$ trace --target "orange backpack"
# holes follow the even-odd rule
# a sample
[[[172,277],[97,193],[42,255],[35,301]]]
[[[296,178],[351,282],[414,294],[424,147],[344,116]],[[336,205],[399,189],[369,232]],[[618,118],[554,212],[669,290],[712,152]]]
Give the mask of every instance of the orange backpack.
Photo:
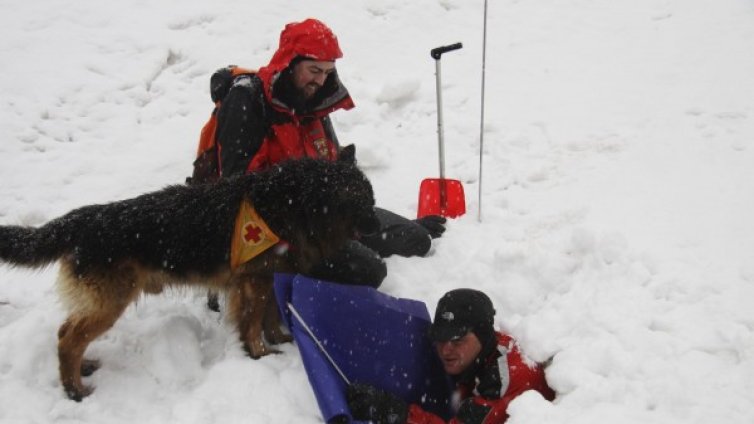
[[[236,77],[243,75],[251,75],[256,74],[256,70],[238,67],[233,64],[216,71],[210,78],[210,90],[211,98],[215,105],[210,117],[201,130],[196,159],[193,164],[192,176],[186,179],[186,183],[193,184],[214,183],[220,178],[219,159],[219,151],[216,143],[217,113],[223,100],[230,90]]]

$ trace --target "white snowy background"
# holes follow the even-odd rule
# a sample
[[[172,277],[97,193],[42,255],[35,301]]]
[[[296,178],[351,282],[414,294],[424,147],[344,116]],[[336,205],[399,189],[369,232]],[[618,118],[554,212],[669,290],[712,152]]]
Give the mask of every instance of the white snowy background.
[[[76,207],[128,198],[182,181],[190,172],[200,128],[212,109],[208,88],[211,72],[230,63],[256,68],[268,63],[285,23],[317,16],[337,33],[345,56],[337,66],[358,107],[332,115],[342,142],[357,144],[357,158],[373,182],[379,205],[410,217],[415,214],[420,180],[438,175],[434,62],[430,48],[461,41],[465,48],[442,57],[447,177],[460,179],[466,188],[468,213],[450,224],[427,258],[388,258],[389,274],[380,290],[395,296],[422,299],[432,312],[441,294],[456,287],[476,287],[489,293],[497,307],[496,325],[516,336],[532,360],[553,358],[546,377],[559,396],[552,405],[533,393],[520,397],[510,406],[510,424],[577,423],[747,424],[754,422],[754,35],[754,3],[750,0],[489,0],[481,223],[478,196],[483,0],[144,1],[0,1],[0,224],[39,225]],[[321,420],[295,345],[282,346],[283,353],[254,361],[246,358],[231,324],[204,306],[204,292],[173,291],[141,300],[88,349],[104,366],[88,380],[97,390],[80,404],[64,397],[57,373],[56,332],[64,316],[54,288],[56,266],[34,272],[0,266],[0,423],[315,423]]]

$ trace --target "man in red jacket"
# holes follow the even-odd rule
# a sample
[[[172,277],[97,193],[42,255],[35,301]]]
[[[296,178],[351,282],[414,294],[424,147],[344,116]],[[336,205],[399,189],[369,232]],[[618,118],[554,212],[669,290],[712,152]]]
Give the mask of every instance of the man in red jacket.
[[[489,297],[479,291],[471,289],[457,289],[447,293],[440,299],[428,336],[434,341],[437,353],[446,372],[456,384],[456,392],[453,398],[455,415],[449,423],[480,424],[504,423],[508,417],[507,406],[515,397],[528,390],[536,390],[549,400],[554,399],[555,394],[546,382],[542,367],[524,359],[515,341],[509,335],[494,331],[493,324],[495,311]],[[354,418],[379,423],[402,424],[433,424],[446,423],[443,419],[422,409],[416,404],[410,405],[393,395],[370,385],[354,384],[348,388],[348,403]]]
[[[259,69],[257,73],[237,75],[217,112],[216,140],[219,150],[219,171],[222,178],[266,168],[283,160],[308,157],[332,160],[345,156],[354,157],[354,146],[340,146],[329,117],[331,111],[353,109],[354,104],[347,89],[339,79],[335,63],[342,55],[337,38],[325,24],[315,19],[308,19],[301,22],[289,23],[281,32],[279,46],[268,65]],[[425,217],[419,220],[410,220],[383,209],[376,208],[375,212],[382,226],[378,232],[349,242],[337,257],[320,264],[311,274],[316,277],[337,282],[379,286],[386,275],[386,267],[381,258],[395,254],[403,256],[424,256],[431,247],[431,238],[439,237],[444,230],[444,218],[437,216]]]

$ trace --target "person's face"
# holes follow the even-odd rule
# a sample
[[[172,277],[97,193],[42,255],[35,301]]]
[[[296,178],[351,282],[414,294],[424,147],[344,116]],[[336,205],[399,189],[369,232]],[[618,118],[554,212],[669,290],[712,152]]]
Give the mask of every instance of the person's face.
[[[459,339],[442,342],[435,342],[435,346],[438,354],[442,362],[445,372],[450,375],[459,375],[471,365],[482,349],[481,343],[477,337],[472,331]]]
[[[335,62],[329,61],[303,60],[295,65],[293,69],[292,76],[293,83],[296,88],[304,99],[310,99],[323,85],[328,76],[335,71]]]

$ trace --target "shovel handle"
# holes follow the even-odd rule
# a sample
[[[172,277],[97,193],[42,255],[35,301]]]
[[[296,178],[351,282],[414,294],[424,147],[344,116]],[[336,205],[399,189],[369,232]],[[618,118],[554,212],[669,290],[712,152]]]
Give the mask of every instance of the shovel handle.
[[[436,60],[440,60],[442,54],[448,52],[462,48],[462,43],[459,42],[454,44],[438,47],[431,50],[431,56]]]

